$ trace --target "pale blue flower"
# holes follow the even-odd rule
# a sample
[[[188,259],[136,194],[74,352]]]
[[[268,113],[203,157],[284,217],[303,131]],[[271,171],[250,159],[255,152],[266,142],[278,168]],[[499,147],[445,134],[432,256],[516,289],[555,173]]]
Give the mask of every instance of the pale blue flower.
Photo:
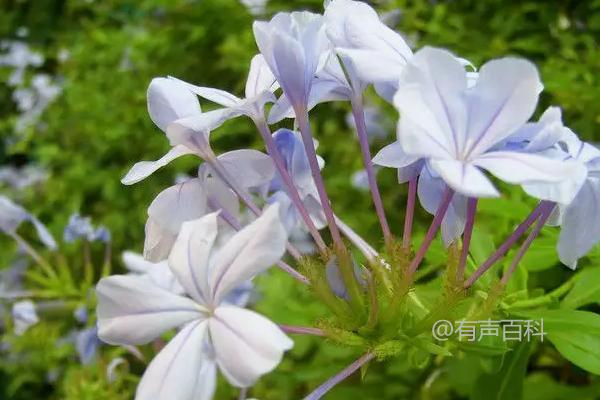
[[[48,230],[39,220],[24,209],[11,201],[11,200],[4,196],[0,195],[0,231],[2,231],[9,235],[16,233],[16,229],[20,226],[20,224],[27,221],[33,224],[40,240],[45,246],[51,249],[56,249],[56,242]]]
[[[404,70],[400,82],[400,87],[394,99],[395,104],[401,114],[398,130],[398,142],[379,156],[381,164],[401,168],[413,168],[422,159],[426,160],[428,167],[458,193],[470,197],[496,197],[500,194],[480,169],[485,169],[504,181],[515,184],[523,184],[544,182],[557,184],[581,175],[580,164],[568,161],[559,161],[543,155],[504,149],[506,139],[525,125],[535,108],[541,87],[537,71],[531,63],[521,59],[505,58],[488,62],[481,68],[476,84],[469,88],[464,67],[452,54],[440,49],[425,48],[416,53]]]
[[[293,343],[273,322],[249,310],[223,303],[229,294],[242,283],[268,268],[284,255],[287,236],[278,218],[277,206],[270,206],[252,223],[233,235],[222,247],[214,248],[218,233],[217,212],[196,220],[184,223],[169,258],[169,266],[189,297],[180,296],[160,288],[148,280],[133,276],[114,276],[102,279],[97,286],[99,336],[104,341],[115,344],[141,344],[148,343],[165,331],[177,327],[182,328],[150,363],[141,380],[136,393],[136,400],[171,400],[175,392],[180,400],[207,400],[212,398],[215,389],[217,365],[231,384],[238,387],[249,387],[262,375],[272,370],[279,364],[284,352],[292,347]],[[191,373],[195,379],[189,379]]]
[[[84,217],[76,213],[70,216],[69,221],[63,232],[63,240],[68,243],[72,243],[78,240],[84,240],[89,242],[93,242],[97,241],[105,243],[110,242],[111,238],[110,232],[104,225],[96,228],[92,225],[90,217]]]
[[[81,363],[85,365],[90,363],[94,361],[97,355],[98,349],[101,343],[98,337],[98,330],[95,326],[78,331],[75,337],[75,347],[79,358]]]
[[[14,303],[12,309],[12,314],[14,326],[14,331],[16,335],[22,335],[32,326],[39,322],[39,318],[36,311],[36,306],[32,301],[28,300],[25,300]]]
[[[269,22],[261,21],[255,21],[253,27],[256,43],[267,64],[293,107],[307,107],[310,92],[314,76],[319,66],[321,56],[329,46],[329,42],[325,34],[325,29],[322,16],[308,12],[294,12],[290,13],[277,13]]]
[[[559,204],[556,222],[562,226],[557,246],[559,257],[562,263],[573,269],[577,266],[578,259],[582,257],[600,242],[600,150],[590,144],[580,141],[573,132],[568,132],[560,143],[564,146],[562,153],[556,152],[557,156],[575,160],[584,165],[587,172],[585,180],[573,200],[567,204]]]
[[[328,36],[335,47],[337,52],[342,58],[350,76],[367,84],[372,83],[381,96],[390,100],[397,89],[400,75],[404,67],[412,56],[412,52],[400,34],[392,30],[382,22],[374,9],[364,2],[348,0],[332,0],[326,6],[324,16]]]

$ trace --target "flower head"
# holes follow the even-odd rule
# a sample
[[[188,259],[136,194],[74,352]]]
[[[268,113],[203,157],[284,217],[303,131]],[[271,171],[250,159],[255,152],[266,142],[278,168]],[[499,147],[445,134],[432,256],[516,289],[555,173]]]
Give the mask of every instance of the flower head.
[[[239,387],[247,387],[262,375],[272,370],[280,361],[284,351],[291,348],[292,342],[270,321],[256,313],[226,303],[227,296],[242,283],[276,262],[284,253],[287,236],[278,218],[277,206],[270,206],[258,219],[235,234],[219,249],[214,248],[218,229],[216,212],[195,220],[184,223],[169,258],[169,266],[189,297],[180,296],[160,288],[148,280],[133,276],[115,276],[103,279],[97,286],[99,337],[108,343],[129,344],[148,343],[166,330],[181,326],[180,331],[155,358],[148,367],[138,387],[136,399],[210,399],[214,391],[217,365],[230,383]],[[195,378],[189,379],[190,370]]]
[[[483,173],[482,168],[508,183],[521,184],[542,182],[557,183],[579,176],[582,170],[578,164],[568,161],[558,161],[540,154],[504,149],[506,139],[525,125],[535,108],[541,86],[537,71],[531,63],[520,59],[508,58],[490,61],[481,68],[477,82],[472,88],[467,86],[467,75],[463,66],[454,56],[444,50],[425,48],[417,53],[406,67],[400,81],[400,86],[394,100],[401,116],[398,128],[398,141],[395,154],[388,148],[385,164],[402,168],[413,167],[421,159],[425,160],[433,172],[441,177],[445,183],[458,193],[471,197],[496,197],[500,193]]]
[[[261,53],[293,107],[307,107],[309,95],[311,90],[313,78],[319,66],[321,56],[328,47],[329,43],[325,33],[322,15],[307,12],[294,12],[290,13],[277,13],[269,22],[261,21],[256,21],[253,26],[255,39]]]
[[[4,196],[0,195],[0,230],[10,235],[15,233],[17,228],[24,222],[27,221],[31,222],[35,228],[39,238],[45,246],[51,249],[56,249],[56,242],[45,226],[35,217],[20,206],[12,202],[11,200]]]

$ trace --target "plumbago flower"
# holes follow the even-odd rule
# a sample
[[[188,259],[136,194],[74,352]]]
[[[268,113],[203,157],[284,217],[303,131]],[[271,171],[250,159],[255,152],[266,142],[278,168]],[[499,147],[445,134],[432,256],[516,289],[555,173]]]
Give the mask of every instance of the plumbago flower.
[[[50,249],[56,249],[56,242],[50,233],[42,223],[34,216],[29,213],[20,206],[16,204],[6,197],[0,195],[0,230],[7,234],[7,235],[19,238],[16,232],[17,229],[22,223],[27,221],[32,223],[35,228],[41,242]]]
[[[536,145],[547,147],[549,142],[554,144],[547,152],[557,160],[574,160],[582,164],[586,170],[585,178],[576,195],[570,202],[559,204],[557,208],[554,224],[562,226],[557,246],[560,259],[564,264],[573,269],[577,266],[578,259],[590,251],[592,247],[600,242],[600,213],[599,209],[600,189],[600,149],[582,141],[569,129],[562,125],[559,109],[549,109],[541,118],[545,118],[544,129],[540,129],[528,138],[527,146]],[[571,189],[564,185],[557,188],[546,185],[536,185],[529,188],[529,192],[560,192]]]
[[[558,183],[581,173],[578,164],[570,162],[560,162],[538,154],[509,151],[502,148],[504,140],[524,125],[534,111],[541,85],[537,71],[532,64],[524,60],[509,58],[490,61],[481,68],[477,82],[472,88],[467,88],[467,77],[463,66],[448,51],[425,47],[417,53],[403,72],[399,89],[394,100],[401,116],[398,128],[399,141],[394,146],[398,151],[393,162],[398,167],[407,167],[422,159],[455,191],[468,197],[496,197],[500,194],[480,169],[485,169],[504,181],[515,184],[534,182],[545,182]]]
[[[217,213],[211,213],[197,220],[184,223],[169,258],[169,266],[189,297],[179,296],[154,285],[151,281],[132,276],[114,276],[102,279],[97,287],[99,336],[104,341],[115,344],[146,344],[170,328],[181,327],[180,331],[155,358],[148,367],[138,387],[136,399],[211,399],[214,392],[216,364],[232,385],[243,388],[252,385],[259,377],[275,368],[280,361],[284,352],[292,347],[292,343],[278,327],[267,319],[251,311],[223,303],[228,293],[248,279],[264,270],[281,258],[285,250],[287,235],[278,218],[278,206],[270,207],[255,221],[238,232],[220,248],[214,248],[218,232]]]

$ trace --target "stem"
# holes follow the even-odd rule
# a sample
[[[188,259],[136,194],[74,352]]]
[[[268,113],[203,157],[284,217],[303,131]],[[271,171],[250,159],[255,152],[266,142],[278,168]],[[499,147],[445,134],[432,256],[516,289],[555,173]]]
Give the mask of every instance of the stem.
[[[460,258],[458,267],[456,277],[457,282],[462,282],[464,278],[464,272],[469,251],[470,243],[472,236],[478,201],[477,198],[469,198],[467,204],[467,216]]]
[[[576,282],[578,278],[578,275],[573,275],[570,279],[565,282],[560,286],[552,291],[542,296],[536,297],[532,299],[523,300],[517,301],[507,306],[509,310],[516,309],[529,308],[541,306],[552,303],[555,300],[560,298],[568,292],[569,292]]]
[[[411,277],[417,269],[436,235],[441,225],[452,199],[454,192],[450,187],[446,187],[446,188],[435,215],[426,235],[425,238],[414,259],[411,263],[408,270],[408,276]]]
[[[342,252],[347,252],[344,245],[338,228],[336,224],[334,215],[319,167],[307,110],[306,107],[294,107],[295,114],[298,121],[303,143],[306,151],[312,176],[316,185],[320,200],[336,250]]]
[[[514,272],[519,263],[531,245],[534,240],[539,234],[549,217],[553,209],[549,207],[546,209],[544,209],[539,218],[536,225],[524,242],[521,246],[517,254],[511,264],[508,270],[506,271],[501,279],[501,284],[505,286],[510,278]]]
[[[246,400],[247,392],[247,388],[240,388],[240,390],[238,400]]]
[[[541,201],[525,220],[521,223],[498,249],[471,275],[464,285],[466,289],[472,286],[474,282],[490,268],[494,265],[493,264],[503,257],[512,246],[529,228],[537,219],[544,207],[548,207],[548,204],[554,204],[547,201]]]
[[[351,228],[337,216],[335,216],[336,223],[340,230],[346,237],[349,241],[353,243],[365,257],[370,262],[375,262],[379,255],[375,249],[371,246],[359,235]]]
[[[284,160],[273,139],[272,134],[264,118],[254,120],[256,126],[262,136],[269,154],[272,158],[276,168],[286,188],[286,192],[300,214],[321,253],[325,255],[327,247],[313,221],[309,213],[301,199],[298,191],[285,165]]]
[[[374,358],[374,353],[368,352],[362,356],[339,373],[328,380],[303,399],[306,400],[318,400],[336,385],[348,377],[352,374],[362,366]]]
[[[418,177],[414,177],[408,181],[408,195],[405,216],[403,235],[403,246],[406,250],[410,248],[413,222],[417,191],[417,183]]]
[[[357,133],[361,150],[364,165],[367,176],[373,202],[381,227],[384,237],[385,243],[389,246],[392,242],[392,235],[386,218],[383,204],[376,179],[376,175],[373,166],[369,145],[363,107],[362,95],[358,94],[352,98],[351,105]]]
[[[298,326],[283,325],[279,325],[280,329],[286,333],[295,334],[301,334],[325,337],[326,335],[324,331],[318,328]]]
[[[57,277],[55,272],[47,261],[28,243],[25,239],[15,232],[9,232],[8,235],[12,237],[23,250],[41,267],[48,276],[53,277]]]
[[[222,207],[216,199],[209,197],[208,200],[209,205],[212,209],[220,210],[219,216],[228,224],[235,230],[238,231],[242,228],[239,222],[229,211]],[[309,285],[309,279],[303,275],[288,264],[281,260],[276,263],[276,264],[280,269],[289,274],[295,279],[304,284]],[[287,243],[288,247],[288,251],[291,255],[290,248],[291,244]]]

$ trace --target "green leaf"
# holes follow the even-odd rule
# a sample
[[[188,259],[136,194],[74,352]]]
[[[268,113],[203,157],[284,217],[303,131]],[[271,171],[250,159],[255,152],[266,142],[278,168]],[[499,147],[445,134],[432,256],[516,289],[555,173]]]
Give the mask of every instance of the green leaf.
[[[591,268],[585,269],[578,273],[576,283],[561,303],[561,308],[571,309],[575,309],[588,304],[595,303],[600,303],[600,267]]]
[[[533,373],[528,376],[525,381],[524,393],[523,400],[569,400],[573,399],[584,400],[592,400],[597,399],[597,395],[600,391],[600,383],[592,384],[588,386],[573,386],[561,384],[553,380],[549,375],[541,373]]]
[[[555,346],[560,353],[568,360],[574,364],[592,373],[600,375],[600,315],[591,312],[583,311],[577,311],[562,309],[556,310],[547,310],[522,312],[518,311],[517,315],[527,317],[533,319],[543,319],[543,325],[546,336]]]
[[[502,367],[498,373],[494,374],[484,374],[480,375],[475,384],[471,397],[472,400],[517,400],[522,398],[523,390],[523,383],[529,357],[531,342],[521,342],[512,351],[504,356],[504,361]]]

